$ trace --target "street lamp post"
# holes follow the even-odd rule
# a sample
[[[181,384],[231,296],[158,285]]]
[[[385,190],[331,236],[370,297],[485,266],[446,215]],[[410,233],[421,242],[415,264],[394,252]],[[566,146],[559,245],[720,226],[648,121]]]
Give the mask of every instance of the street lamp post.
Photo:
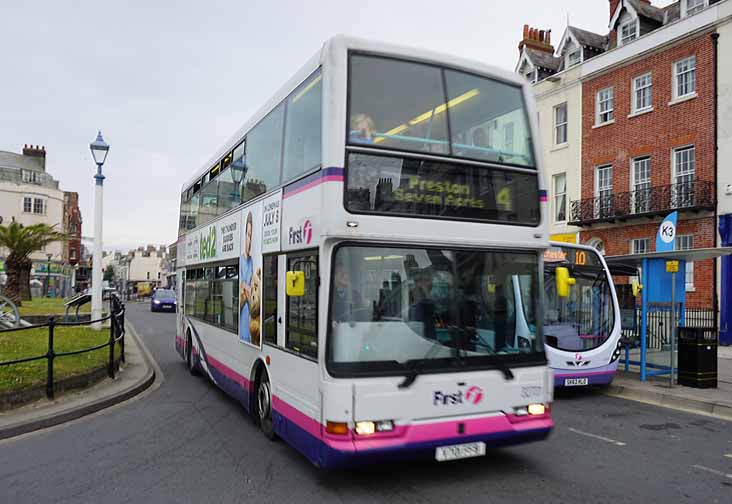
[[[95,140],[90,144],[90,148],[94,161],[97,166],[97,172],[94,177],[95,181],[95,215],[94,246],[92,280],[92,310],[91,319],[96,320],[101,319],[102,315],[102,235],[103,229],[102,225],[103,203],[103,182],[105,177],[102,173],[102,168],[107,156],[109,149],[109,145],[105,143],[100,131]],[[101,330],[102,326],[101,322],[96,322],[92,327],[97,330]]]
[[[47,256],[47,262],[46,293],[46,297],[50,299],[50,280],[51,266],[51,262],[52,254],[48,253],[50,254],[46,254]]]

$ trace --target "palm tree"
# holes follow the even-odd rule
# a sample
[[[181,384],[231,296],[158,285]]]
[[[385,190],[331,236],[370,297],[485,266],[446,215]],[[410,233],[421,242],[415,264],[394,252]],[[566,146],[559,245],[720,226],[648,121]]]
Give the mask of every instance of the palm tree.
[[[5,248],[9,253],[5,262],[7,281],[5,295],[20,307],[22,300],[31,300],[30,285],[30,273],[32,266],[31,254],[42,249],[50,243],[66,240],[66,234],[55,230],[56,225],[50,226],[46,224],[37,224],[25,226],[14,221],[6,226],[0,224],[0,249]]]

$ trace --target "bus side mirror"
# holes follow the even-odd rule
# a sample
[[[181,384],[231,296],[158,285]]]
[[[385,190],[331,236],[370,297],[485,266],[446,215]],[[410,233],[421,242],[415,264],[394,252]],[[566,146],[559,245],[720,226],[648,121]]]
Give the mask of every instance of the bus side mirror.
[[[286,292],[287,296],[294,297],[300,297],[304,296],[304,292],[305,280],[303,271],[286,271]]]
[[[564,267],[557,267],[555,271],[556,289],[558,296],[563,297],[569,297],[570,293],[570,287],[576,283],[576,279],[570,276],[568,268]]]
[[[635,297],[639,297],[637,296],[641,293],[643,286],[636,280],[632,280],[632,285],[631,283],[632,289],[632,295]]]

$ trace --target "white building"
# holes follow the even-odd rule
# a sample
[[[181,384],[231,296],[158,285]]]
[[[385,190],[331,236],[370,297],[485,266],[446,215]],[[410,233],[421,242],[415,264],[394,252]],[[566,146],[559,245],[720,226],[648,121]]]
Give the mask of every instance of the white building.
[[[581,190],[582,136],[582,98],[581,67],[583,62],[605,51],[607,46],[606,37],[571,26],[567,27],[556,52],[551,44],[551,30],[538,30],[525,25],[522,40],[519,45],[520,56],[516,70],[532,82],[538,110],[544,167],[548,174],[551,239],[576,243],[579,228],[568,225],[571,200],[580,200]]]
[[[44,147],[25,145],[22,154],[0,151],[0,222],[7,224],[14,220],[24,225],[41,224],[56,225],[59,231],[63,231],[64,192],[59,189],[59,182],[45,171],[46,152]],[[51,261],[59,264],[62,260],[63,249],[61,242],[49,244],[45,250],[34,253],[30,259],[41,262],[47,261],[47,254],[52,254]]]

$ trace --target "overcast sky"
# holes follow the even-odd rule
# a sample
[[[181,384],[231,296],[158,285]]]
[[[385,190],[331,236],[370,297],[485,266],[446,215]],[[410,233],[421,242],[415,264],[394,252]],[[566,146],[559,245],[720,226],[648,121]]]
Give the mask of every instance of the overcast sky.
[[[24,142],[47,146],[47,169],[66,190],[79,192],[84,236],[93,236],[93,164],[88,146],[100,128],[111,149],[105,168],[104,234],[105,248],[128,248],[141,244],[168,244],[176,240],[180,187],[322,44],[330,36],[341,33],[433,49],[514,69],[523,23],[552,31],[556,46],[569,18],[571,24],[600,33],[607,32],[608,0],[514,0],[506,3],[493,0],[305,1],[221,0],[63,1],[1,1],[0,14],[0,150],[21,152]],[[654,0],[660,7],[671,1]]]

